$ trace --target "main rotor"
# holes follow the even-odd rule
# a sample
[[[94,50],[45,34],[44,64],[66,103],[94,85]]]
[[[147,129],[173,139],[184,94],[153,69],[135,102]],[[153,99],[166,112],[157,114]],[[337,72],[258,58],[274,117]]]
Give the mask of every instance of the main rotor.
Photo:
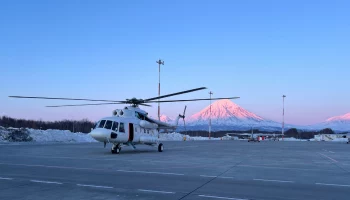
[[[237,97],[217,98],[189,99],[175,100],[165,100],[159,101],[158,99],[161,99],[169,97],[183,94],[197,91],[205,89],[208,89],[205,87],[199,87],[201,88],[197,88],[183,91],[155,97],[144,99],[139,99],[135,98],[127,99],[123,101],[113,100],[106,100],[90,99],[72,98],[52,97],[48,97],[26,96],[8,96],[11,98],[20,98],[35,99],[56,100],[61,100],[82,101],[102,102],[104,103],[99,103],[79,104],[61,105],[57,105],[45,106],[48,107],[58,107],[79,106],[103,105],[118,104],[129,104],[134,107],[138,107],[139,105],[146,106],[152,106],[148,104],[155,103],[160,103],[181,102],[197,101],[208,100],[233,99],[237,99],[241,97]]]

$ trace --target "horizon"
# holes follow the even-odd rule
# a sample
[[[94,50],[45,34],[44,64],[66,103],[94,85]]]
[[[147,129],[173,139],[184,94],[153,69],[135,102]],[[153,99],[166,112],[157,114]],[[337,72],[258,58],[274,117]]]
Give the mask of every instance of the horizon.
[[[45,105],[79,104],[83,102],[49,100],[15,99],[7,97],[13,95],[124,100],[132,98],[148,98],[158,96],[158,58],[166,62],[161,67],[161,95],[204,86],[208,89],[166,99],[180,99],[209,98],[209,90],[214,93],[212,98],[240,96],[232,102],[265,119],[282,122],[282,95],[286,95],[285,102],[285,124],[310,125],[323,122],[330,118],[350,113],[350,99],[348,74],[350,74],[348,54],[350,50],[350,14],[348,10],[350,2],[346,1],[331,2],[327,1],[294,1],[290,2],[270,1],[252,1],[236,2],[225,0],[215,2],[194,0],[190,2],[186,1],[166,2],[153,0],[145,2],[107,1],[102,3],[69,1],[49,2],[35,0],[30,2],[22,1],[5,1],[1,3],[3,10],[0,14],[0,20],[4,30],[0,34],[0,65],[3,69],[0,75],[1,92],[0,101],[0,116],[51,121],[65,119],[87,119],[94,121],[112,114],[112,110],[126,105],[113,105],[59,108],[46,108]],[[161,104],[161,113],[172,118],[182,112],[187,104],[187,115],[191,116],[209,105],[209,101]],[[157,104],[153,104],[151,108],[140,107],[147,111],[151,117],[157,118]]]
[[[314,124],[301,125],[299,124],[290,124],[286,123],[285,125],[292,126],[309,126],[316,125],[321,123],[326,122],[330,120],[337,120],[339,117],[350,116],[350,112],[342,115],[336,116],[334,116],[330,118],[328,118],[321,122]],[[233,103],[234,105],[239,107],[242,108],[240,105],[232,101],[232,99],[222,99],[224,100],[219,100],[213,101],[211,105],[213,106],[214,103],[218,103],[220,101],[227,101],[227,100]],[[71,119],[65,118],[67,119],[53,120],[50,121],[70,120],[78,120],[76,121],[83,120],[88,120],[92,122],[95,122],[99,120],[100,119],[95,120],[91,120],[87,118],[75,119]],[[192,114],[192,115],[187,117],[187,118],[192,118],[193,116],[203,112],[204,111],[208,109],[210,105],[208,105],[196,113]],[[160,114],[160,117],[166,117],[166,119],[168,119],[172,121],[175,120],[176,116],[169,116],[165,114]],[[256,117],[261,117],[259,114],[252,112],[244,108],[243,109],[245,110],[252,113],[253,114],[258,116]],[[19,118],[15,118],[17,119],[36,120],[41,120],[43,119],[33,119]],[[0,117],[12,117],[10,116],[4,115],[0,115]],[[262,116],[263,120],[269,120],[271,119],[263,118]],[[156,118],[152,116],[150,116],[148,117],[154,118]],[[42,120],[44,121],[49,121],[51,120]],[[215,117],[214,115],[213,120]],[[193,119],[189,120],[191,121]]]

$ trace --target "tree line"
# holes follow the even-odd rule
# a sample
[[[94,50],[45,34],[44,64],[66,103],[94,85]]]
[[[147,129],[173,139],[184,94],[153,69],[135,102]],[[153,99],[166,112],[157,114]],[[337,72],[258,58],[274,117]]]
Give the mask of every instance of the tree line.
[[[68,130],[72,132],[76,132],[89,133],[91,130],[95,125],[95,123],[88,120],[89,119],[75,120],[66,120],[68,119],[57,121],[49,121],[35,120],[17,119],[6,116],[2,116],[0,119],[0,126],[8,128],[8,127],[17,128],[28,128],[45,130],[49,129]]]
[[[314,138],[315,135],[322,134],[335,134],[335,132],[330,128],[326,128],[319,131],[307,131],[299,130],[295,128],[291,128],[285,132],[285,136],[288,137],[293,137],[299,139],[309,139]],[[345,134],[347,133],[342,133]]]

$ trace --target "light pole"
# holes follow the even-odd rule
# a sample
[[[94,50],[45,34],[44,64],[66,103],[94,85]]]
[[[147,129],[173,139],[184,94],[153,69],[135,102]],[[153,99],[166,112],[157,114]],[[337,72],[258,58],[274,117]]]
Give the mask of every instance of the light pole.
[[[158,96],[160,96],[160,65],[164,65],[164,60],[163,62],[160,58],[158,61],[155,62],[158,63],[159,67],[159,77],[158,92]],[[158,101],[158,119],[160,122],[160,107],[159,98]]]
[[[211,91],[209,92],[210,96],[210,111],[209,124],[209,138],[210,140],[211,130],[211,97],[213,93]]]
[[[282,128],[282,141],[284,137],[284,117],[285,113],[284,106],[284,100],[286,96],[286,95],[281,96],[283,97],[283,115]]]

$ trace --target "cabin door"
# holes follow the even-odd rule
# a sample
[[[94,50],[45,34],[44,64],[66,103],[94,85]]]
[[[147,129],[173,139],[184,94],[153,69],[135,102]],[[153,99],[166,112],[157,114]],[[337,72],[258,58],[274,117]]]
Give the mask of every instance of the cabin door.
[[[134,125],[131,123],[129,123],[129,136],[128,141],[131,142],[133,141],[134,137]]]

